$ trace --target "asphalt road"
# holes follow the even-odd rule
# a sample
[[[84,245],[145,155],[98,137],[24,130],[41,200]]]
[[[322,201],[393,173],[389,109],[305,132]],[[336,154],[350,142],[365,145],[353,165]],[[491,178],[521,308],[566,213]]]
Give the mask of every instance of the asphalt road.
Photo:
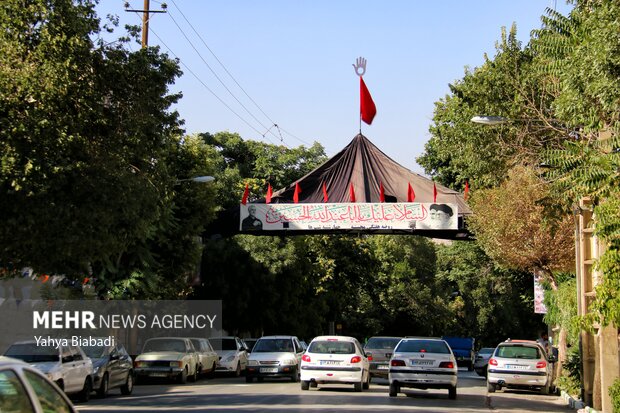
[[[294,383],[284,380],[267,380],[261,383],[245,383],[244,378],[219,377],[211,380],[202,380],[184,385],[154,383],[135,386],[132,396],[121,396],[119,390],[112,390],[106,399],[92,399],[87,403],[76,405],[80,412],[200,412],[314,412],[320,411],[346,413],[418,411],[423,412],[479,412],[483,411],[498,412],[572,412],[561,398],[524,391],[502,391],[487,395],[485,380],[474,373],[460,369],[457,400],[449,400],[447,390],[404,390],[407,395],[401,394],[395,398],[388,397],[387,381],[374,380],[369,389],[361,393],[355,393],[352,386],[327,385],[301,392],[299,383]]]

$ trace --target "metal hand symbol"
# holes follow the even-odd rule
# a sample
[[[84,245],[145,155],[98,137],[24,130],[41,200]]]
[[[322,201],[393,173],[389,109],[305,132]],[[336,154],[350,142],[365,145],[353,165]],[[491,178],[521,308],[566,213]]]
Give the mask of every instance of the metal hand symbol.
[[[366,63],[367,63],[366,59],[362,57],[358,57],[355,64],[353,64],[353,66],[357,75],[361,77],[365,74],[366,68]]]

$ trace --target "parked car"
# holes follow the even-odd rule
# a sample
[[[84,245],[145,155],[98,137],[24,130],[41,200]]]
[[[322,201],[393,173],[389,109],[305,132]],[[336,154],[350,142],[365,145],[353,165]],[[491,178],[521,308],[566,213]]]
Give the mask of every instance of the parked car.
[[[389,377],[389,397],[396,397],[403,387],[422,389],[448,389],[449,399],[455,399],[457,395],[457,378],[458,368],[456,359],[449,345],[445,340],[434,338],[403,338],[396,347],[390,362]]]
[[[82,348],[88,357],[92,360],[93,366],[93,386],[99,397],[106,397],[110,389],[120,388],[121,395],[130,395],[133,390],[134,380],[133,361],[123,346],[115,340],[115,344],[107,346],[83,346]]]
[[[245,338],[247,339],[243,339],[243,341],[246,345],[246,346],[251,354],[252,351],[254,346],[259,339],[257,338]]]
[[[92,381],[93,366],[91,361],[79,346],[74,346],[52,345],[48,346],[38,345],[36,341],[23,341],[12,344],[3,355],[24,361],[44,374],[67,394],[74,395],[81,401],[85,402],[89,400],[91,392],[93,388]]]
[[[180,383],[185,383],[188,378],[192,381],[196,381],[198,370],[198,356],[189,338],[170,337],[148,339],[145,343],[141,354],[137,356],[134,364],[136,377],[138,381],[145,378],[164,378],[175,379]]]
[[[510,340],[500,343],[489,360],[487,374],[487,388],[490,393],[503,388],[517,388],[535,390],[547,395],[553,388],[553,364],[556,360],[554,356],[548,356],[542,346],[538,342],[527,340]]]
[[[226,337],[212,338],[210,340],[219,357],[219,362],[216,371],[220,372],[231,373],[237,377],[247,369],[248,354],[249,350],[243,341],[237,337],[228,336]]]
[[[388,378],[389,363],[394,349],[401,339],[401,337],[392,337],[376,336],[369,339],[364,346],[364,350],[369,359],[370,365],[370,371],[371,377],[375,377]]]
[[[207,375],[211,376],[215,374],[219,357],[217,353],[213,348],[209,340],[205,338],[190,338],[191,341],[198,355],[198,375]]]
[[[252,382],[255,377],[260,381],[266,377],[288,377],[294,382],[299,381],[301,358],[303,354],[303,349],[297,337],[293,336],[266,336],[259,339],[256,343],[248,359],[248,365],[246,373],[246,382]]]
[[[315,387],[319,384],[337,383],[354,385],[354,390],[359,392],[369,388],[370,379],[369,362],[358,340],[352,337],[342,336],[320,336],[314,338],[302,358],[301,367],[301,390],[308,390],[310,386]]]
[[[0,412],[27,412],[44,413],[48,412],[63,413],[77,413],[76,409],[62,390],[37,369],[20,360],[0,356]]]
[[[487,376],[487,368],[488,362],[493,353],[495,348],[484,347],[480,349],[476,354],[474,366],[474,369],[478,375],[483,376]]]

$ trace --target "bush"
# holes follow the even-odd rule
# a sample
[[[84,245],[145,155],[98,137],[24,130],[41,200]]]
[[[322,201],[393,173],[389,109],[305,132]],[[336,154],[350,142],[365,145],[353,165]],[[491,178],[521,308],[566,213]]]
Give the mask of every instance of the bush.
[[[563,365],[563,369],[561,377],[557,381],[557,387],[572,396],[580,396],[581,392],[581,356],[577,347],[573,347],[568,350],[566,361]]]
[[[611,398],[612,406],[613,410],[611,410],[615,413],[620,413],[620,379],[616,379],[613,385],[609,387],[608,391]]]

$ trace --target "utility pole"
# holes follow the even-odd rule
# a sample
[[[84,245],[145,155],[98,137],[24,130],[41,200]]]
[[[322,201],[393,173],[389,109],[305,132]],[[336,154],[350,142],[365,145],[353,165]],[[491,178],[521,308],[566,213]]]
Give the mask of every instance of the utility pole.
[[[144,0],[144,6],[142,10],[133,9],[129,9],[130,3],[125,1],[125,6],[126,12],[131,12],[142,13],[142,48],[146,48],[148,45],[148,37],[149,27],[150,13],[166,13],[167,6],[166,3],[162,3],[161,6],[162,10],[150,10],[150,0]]]

